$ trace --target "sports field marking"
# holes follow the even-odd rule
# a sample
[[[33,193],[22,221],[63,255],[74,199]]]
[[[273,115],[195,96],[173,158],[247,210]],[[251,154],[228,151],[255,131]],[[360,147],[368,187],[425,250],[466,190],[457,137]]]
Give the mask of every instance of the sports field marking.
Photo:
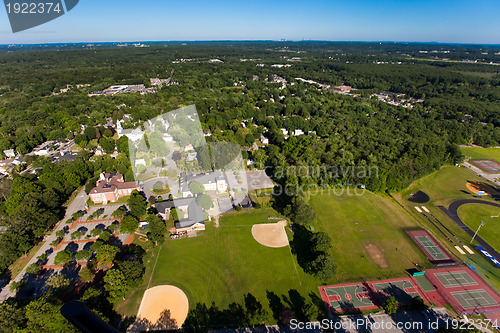
[[[466,245],[462,246],[464,247],[466,251],[470,254],[474,254],[474,252]]]
[[[452,292],[451,294],[460,304],[464,309],[469,309],[477,307],[482,307],[495,306],[500,305],[483,289],[478,290],[462,291]]]
[[[466,254],[459,246],[455,246],[456,250],[461,254],[465,255]]]
[[[428,213],[430,213],[430,212],[425,206],[421,206],[424,211]]]
[[[414,286],[408,281],[404,280],[402,281],[397,281],[377,283],[372,284],[373,288],[379,293],[385,296],[393,296],[401,303],[407,303],[411,302],[412,297],[420,295]]]
[[[374,307],[374,303],[370,300],[368,290],[362,285],[351,285],[349,286],[333,286],[324,289],[326,296],[325,302],[326,300],[334,310],[346,310],[350,309],[361,308]]]
[[[156,256],[155,262],[152,270],[150,276],[146,290],[150,288],[150,286],[152,279],[156,266],[159,256],[162,246],[163,245],[161,245]],[[141,304],[142,306],[142,303]]]
[[[438,260],[445,260],[450,259],[440,248],[434,241],[427,236],[415,236],[415,240],[419,242],[425,249],[433,259]]]
[[[325,292],[328,297],[334,296],[338,296],[340,298],[339,294],[336,291],[337,288],[325,288]]]
[[[355,294],[358,300],[368,306],[372,306],[373,304],[369,297],[369,293],[365,286],[359,286],[356,288],[356,292]]]
[[[465,271],[455,271],[451,272],[436,273],[434,274],[445,287],[447,288],[463,286],[469,286],[478,285],[477,281],[472,277]]]
[[[491,173],[495,173],[500,172],[500,164],[495,161],[491,160],[471,160],[470,163],[481,169],[486,172]]]
[[[417,206],[415,206],[415,209],[420,213],[422,213],[422,210]]]

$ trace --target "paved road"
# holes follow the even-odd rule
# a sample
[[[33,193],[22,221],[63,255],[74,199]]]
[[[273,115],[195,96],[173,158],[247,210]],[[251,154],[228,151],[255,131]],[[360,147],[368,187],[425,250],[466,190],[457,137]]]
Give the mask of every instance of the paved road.
[[[50,243],[56,239],[55,233],[59,230],[61,230],[66,226],[65,221],[70,218],[72,214],[80,210],[84,209],[85,204],[88,199],[88,195],[86,194],[84,189],[82,189],[69,205],[67,208],[65,218],[56,225],[51,234],[45,237],[43,241],[44,243],[41,247],[16,277],[14,277],[12,281],[20,281],[23,277],[25,273],[28,266],[37,261],[37,257],[41,255],[47,251],[51,248]],[[10,283],[2,289],[0,293],[0,302],[1,302],[10,297],[13,297],[14,295],[9,289]]]
[[[500,185],[500,174],[490,174],[486,173],[482,170],[471,164],[465,161],[462,165],[478,175],[481,175],[481,177],[486,179],[494,184],[499,185]]]
[[[437,206],[447,215],[460,227],[472,237],[475,232],[465,225],[458,215],[458,208],[465,204],[482,204],[500,207],[500,204],[494,202],[476,199],[465,199],[461,200],[458,200],[451,203],[447,210],[444,206]],[[487,251],[497,260],[500,261],[500,253],[499,253],[485,241],[479,236],[476,236],[475,240]]]

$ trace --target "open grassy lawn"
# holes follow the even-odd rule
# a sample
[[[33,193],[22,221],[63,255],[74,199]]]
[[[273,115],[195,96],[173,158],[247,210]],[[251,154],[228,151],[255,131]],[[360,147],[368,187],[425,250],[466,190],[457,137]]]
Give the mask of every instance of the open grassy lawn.
[[[421,190],[427,194],[430,199],[429,204],[438,205],[448,206],[452,202],[459,199],[467,199],[474,198],[472,193],[466,187],[467,181],[471,181],[488,182],[483,178],[477,176],[466,168],[451,166],[444,166],[439,170],[414,182],[409,188],[393,196],[401,199],[407,205],[413,207],[415,204],[406,200],[410,197],[410,193],[414,193]],[[489,197],[485,196],[483,200],[493,200]]]
[[[344,195],[340,196],[324,194],[320,196],[312,197],[309,202],[316,212],[318,217],[313,225],[316,231],[324,231],[332,238],[333,254],[338,264],[337,273],[337,280],[344,282],[351,282],[374,279],[405,276],[405,269],[415,268],[414,263],[429,267],[430,264],[418,248],[406,234],[406,230],[417,227],[407,213],[392,201],[367,191],[361,196],[352,196]],[[376,246],[384,258],[388,267],[383,269],[372,260],[365,246],[371,244]]]
[[[468,158],[475,160],[480,159],[491,159],[496,161],[500,164],[500,148],[486,148],[466,147],[462,147],[461,150],[465,157]]]
[[[500,251],[500,208],[491,206],[470,204],[459,207],[458,213],[463,222],[470,228],[475,231],[479,226],[482,221],[486,222],[477,234],[498,251]]]
[[[166,240],[162,247],[156,268],[153,274],[151,286],[167,284],[180,287],[187,295],[190,301],[190,308],[199,302],[209,305],[213,302],[222,309],[232,302],[243,303],[245,293],[252,293],[269,311],[266,290],[280,295],[288,295],[289,290],[296,289],[306,301],[311,302],[310,291],[319,297],[318,286],[322,283],[313,277],[305,274],[300,267],[296,266],[296,258],[291,254],[290,247],[280,248],[269,248],[261,245],[254,240],[251,234],[252,224],[277,222],[279,220],[267,220],[268,216],[280,215],[271,208],[241,211],[227,214],[220,219],[220,225],[217,229],[211,224],[207,224],[207,230],[198,237],[175,240]],[[136,306],[122,307],[122,311],[136,314],[140,299]]]
[[[296,290],[308,303],[319,300],[318,286],[324,283],[304,272],[297,262],[289,247],[281,248],[269,248],[261,245],[254,240],[251,234],[252,225],[260,223],[272,223],[280,220],[268,220],[268,216],[279,216],[272,208],[262,208],[228,213],[221,217],[219,229],[209,223],[205,232],[198,237],[175,240],[166,240],[161,248],[156,267],[153,273],[150,286],[168,284],[180,287],[188,295],[191,309],[198,302],[209,305],[213,302],[222,309],[232,302],[243,303],[244,294],[250,293],[256,297],[269,312],[269,322],[273,321],[269,307],[267,290],[288,299],[290,290]],[[332,237],[333,253],[338,264],[336,276],[331,279],[328,284],[369,279],[381,279],[404,276],[406,269],[415,267],[413,263],[429,266],[424,256],[405,233],[406,229],[415,227],[407,213],[389,199],[368,192],[360,197],[325,195],[313,197],[310,201],[319,217],[312,225],[316,231],[324,231]],[[136,315],[143,293],[147,286],[158,248],[149,252],[145,259],[148,263],[143,285],[132,293],[117,309],[121,314]],[[369,244],[374,245],[381,253],[388,267],[382,268],[373,261],[365,248]],[[287,230],[290,239],[294,236]]]

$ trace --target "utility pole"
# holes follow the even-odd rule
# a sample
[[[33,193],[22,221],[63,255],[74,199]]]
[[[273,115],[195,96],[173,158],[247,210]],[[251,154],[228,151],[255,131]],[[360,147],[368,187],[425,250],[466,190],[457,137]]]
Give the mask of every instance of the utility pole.
[[[479,224],[478,228],[472,238],[470,242],[471,245],[474,240],[481,227],[484,226],[485,222],[484,224],[484,221],[481,221],[480,226]]]

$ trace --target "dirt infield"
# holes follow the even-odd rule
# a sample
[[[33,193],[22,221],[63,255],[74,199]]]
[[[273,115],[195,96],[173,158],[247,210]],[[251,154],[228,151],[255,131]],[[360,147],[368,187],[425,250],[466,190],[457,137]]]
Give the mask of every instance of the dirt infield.
[[[386,261],[384,256],[378,247],[372,244],[366,244],[365,247],[366,250],[371,259],[381,268],[387,268],[389,267]]]
[[[278,248],[288,246],[289,244],[288,238],[285,231],[286,221],[282,221],[275,223],[257,224],[252,226],[252,235],[256,241],[262,245],[269,247]]]
[[[500,193],[495,190],[489,186],[483,183],[479,182],[467,182],[466,187],[472,192],[477,195],[479,191],[483,191],[486,194],[492,196],[500,195]]]
[[[189,302],[187,297],[183,291],[175,286],[167,285],[162,285],[153,287],[145,291],[137,316],[138,319],[142,320],[146,320],[153,324],[157,324],[165,309],[170,311],[170,318],[175,320],[176,327],[181,327],[187,316],[189,308]]]

